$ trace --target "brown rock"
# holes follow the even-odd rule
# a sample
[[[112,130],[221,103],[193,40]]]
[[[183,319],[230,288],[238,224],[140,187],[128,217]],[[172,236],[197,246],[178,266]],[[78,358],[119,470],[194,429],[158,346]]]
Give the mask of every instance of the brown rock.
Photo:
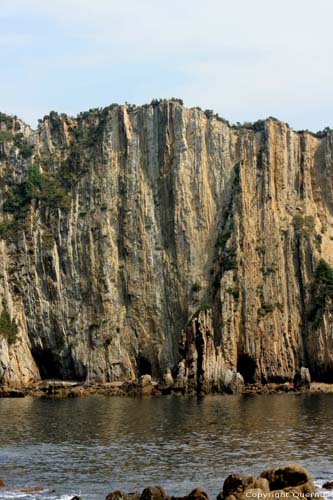
[[[125,493],[121,491],[117,490],[113,492],[111,492],[106,496],[105,500],[140,500],[141,498],[141,494],[139,493]]]
[[[251,476],[247,477],[243,477],[239,475],[232,474],[228,476],[224,482],[223,487],[223,491],[217,496],[218,500],[224,499],[231,495],[235,496],[236,498],[240,496],[245,490],[249,488],[253,488],[254,482],[255,482],[255,478]]]
[[[261,473],[260,477],[268,480],[269,484],[270,490],[278,490],[283,489],[289,487],[294,487],[299,486],[312,481],[311,477],[308,471],[299,465],[294,464],[280,467],[276,467],[272,469],[267,470]]]
[[[141,500],[164,500],[166,496],[164,490],[159,486],[155,486],[153,487],[149,487],[144,489],[141,496]]]
[[[0,487],[4,487],[5,485],[4,481],[2,480],[0,480]]]
[[[267,479],[265,478],[260,477],[260,478],[255,479],[254,484],[254,488],[260,488],[264,493],[268,493],[270,490],[269,483]]]
[[[208,498],[208,497],[206,493],[202,488],[198,487],[199,488],[195,488],[186,498],[185,496],[186,500],[207,500]]]
[[[333,488],[333,481],[328,481],[324,483],[322,487],[323,489],[332,490]]]

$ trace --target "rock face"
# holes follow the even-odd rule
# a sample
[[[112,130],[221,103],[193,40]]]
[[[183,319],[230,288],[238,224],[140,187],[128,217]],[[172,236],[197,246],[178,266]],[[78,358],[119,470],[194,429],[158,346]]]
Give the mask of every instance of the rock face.
[[[244,382],[292,381],[299,367],[308,366],[313,380],[332,380],[333,368],[333,272],[330,266],[333,262],[333,134],[329,131],[318,135],[293,131],[285,124],[273,119],[237,128],[199,109],[185,109],[178,100],[157,102],[141,107],[115,105],[79,115],[76,119],[52,113],[41,121],[36,132],[17,119],[0,114],[0,384],[23,385],[39,379],[71,379],[100,382],[131,381],[145,375],[172,380],[179,390],[211,391],[226,388],[235,393]]]

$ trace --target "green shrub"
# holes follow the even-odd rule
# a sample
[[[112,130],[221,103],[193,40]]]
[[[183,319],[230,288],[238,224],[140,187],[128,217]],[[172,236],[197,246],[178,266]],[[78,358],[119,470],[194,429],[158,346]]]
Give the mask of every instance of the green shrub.
[[[311,215],[307,216],[303,216],[300,214],[295,214],[293,218],[293,224],[296,232],[301,236],[308,236],[312,234],[315,228],[315,220],[313,216]]]
[[[0,131],[0,144],[2,144],[9,141],[13,140],[13,136],[10,132],[4,131]]]
[[[54,246],[55,242],[54,236],[53,235],[50,231],[46,230],[43,232],[42,239],[43,248],[48,251],[52,250]]]
[[[206,311],[211,310],[211,306],[208,304],[202,304],[192,315],[189,320],[188,319],[187,325],[191,324],[191,323],[194,319],[198,318],[201,312],[205,312]]]
[[[275,307],[273,304],[265,303],[263,304],[262,304],[260,308],[258,308],[257,312],[258,316],[264,317],[265,316],[273,312]]]
[[[320,249],[320,247],[322,243],[322,235],[320,234],[316,234],[314,238],[315,239],[315,243],[318,249]]]
[[[4,240],[12,236],[15,228],[15,224],[12,222],[0,222],[0,239],[4,239]]]
[[[226,230],[219,235],[217,239],[216,246],[219,247],[223,248],[231,236],[231,234],[232,234],[230,230]]]
[[[15,343],[17,339],[17,334],[18,332],[17,327],[15,322],[11,320],[10,316],[6,308],[3,305],[3,309],[0,316],[0,335],[7,340],[8,344],[11,345]]]
[[[315,276],[310,289],[311,293],[311,300],[310,309],[308,315],[308,319],[311,323],[313,321],[318,317],[317,313],[323,311],[327,306],[329,301],[333,300],[333,270],[329,264],[323,259],[320,260],[317,266]]]
[[[234,300],[237,301],[239,300],[240,292],[239,288],[237,287],[228,287],[226,290],[227,293],[233,296]]]
[[[23,143],[19,148],[19,153],[24,159],[28,159],[29,158],[33,155],[34,147],[33,145],[28,145],[27,143]]]
[[[58,208],[66,210],[70,208],[70,198],[65,189],[60,185],[59,181],[46,175],[45,173],[41,173],[37,165],[33,165],[22,182],[11,186],[8,191],[6,201],[4,202],[3,209],[6,212],[14,213],[18,217],[24,215],[33,199],[39,201],[43,206],[51,208]]]

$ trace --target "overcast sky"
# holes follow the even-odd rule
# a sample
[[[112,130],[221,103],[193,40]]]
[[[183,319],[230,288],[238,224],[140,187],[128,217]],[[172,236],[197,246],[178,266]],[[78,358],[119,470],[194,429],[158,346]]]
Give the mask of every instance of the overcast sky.
[[[0,37],[0,110],[12,114],[16,114],[32,125],[51,110],[73,114],[94,107],[105,106],[113,102],[142,104],[154,98],[180,97],[186,105],[212,109],[231,121],[250,121],[269,116],[274,116],[288,122],[295,129],[307,128],[315,131],[333,125],[333,0],[173,0],[1,0],[0,19],[1,24]]]

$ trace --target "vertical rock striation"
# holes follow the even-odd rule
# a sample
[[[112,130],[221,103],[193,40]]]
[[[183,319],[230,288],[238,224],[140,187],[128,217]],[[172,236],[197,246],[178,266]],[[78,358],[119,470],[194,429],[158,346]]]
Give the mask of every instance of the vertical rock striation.
[[[301,366],[309,367],[312,379],[333,379],[333,273],[330,267],[333,263],[333,135],[330,131],[315,135],[308,132],[294,132],[287,125],[272,118],[249,126],[236,127],[197,108],[187,109],[174,99],[140,107],[115,105],[81,114],[75,119],[53,113],[43,119],[35,132],[16,118],[0,115],[0,309],[0,378],[2,384],[26,384],[44,377],[95,381],[130,381],[145,373],[159,379],[172,368],[176,384],[203,391],[222,390],[239,371],[245,381],[290,381]]]

